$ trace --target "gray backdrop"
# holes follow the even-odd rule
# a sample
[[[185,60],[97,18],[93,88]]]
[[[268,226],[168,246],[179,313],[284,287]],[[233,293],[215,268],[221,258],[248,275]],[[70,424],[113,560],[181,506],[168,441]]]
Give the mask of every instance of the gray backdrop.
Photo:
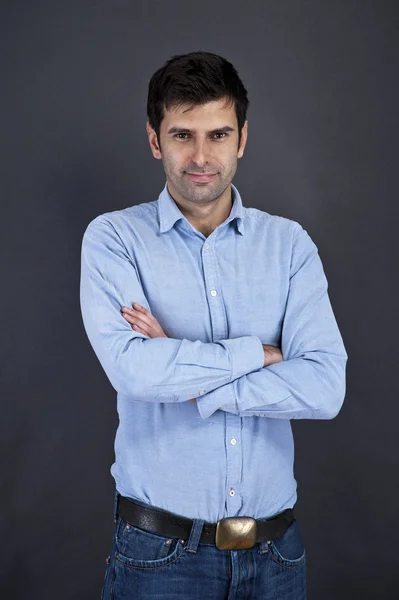
[[[299,501],[297,507],[308,554],[309,600],[399,598],[397,449],[398,385],[397,270],[398,70],[399,3],[380,0],[234,1],[168,1],[2,1],[0,25],[1,63],[1,167],[2,249],[2,421],[1,516],[4,527],[1,539],[1,596],[8,599],[83,600],[99,598],[114,525],[112,515],[114,482],[110,474],[117,421],[116,396],[85,336],[79,308],[80,246],[83,232],[90,220],[100,213],[156,199],[165,182],[161,162],[153,160],[145,133],[147,84],[152,73],[174,54],[203,49],[221,54],[236,65],[250,95],[249,140],[235,180],[245,204],[300,221],[318,246],[329,283],[330,298],[349,356],[346,400],[339,416],[332,421],[294,421]]]

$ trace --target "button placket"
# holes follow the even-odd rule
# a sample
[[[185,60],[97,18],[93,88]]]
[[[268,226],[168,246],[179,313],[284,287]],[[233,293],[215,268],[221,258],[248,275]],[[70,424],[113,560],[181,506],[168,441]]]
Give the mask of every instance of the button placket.
[[[242,502],[242,498],[240,492],[242,473],[242,459],[241,436],[241,418],[237,415],[226,412],[226,446],[227,468],[227,494],[228,492],[227,508],[228,516],[233,516],[241,506]]]
[[[242,504],[242,498],[240,493],[242,461],[241,438],[241,418],[225,411],[226,469],[226,477],[227,493],[226,508],[228,516],[236,515]],[[203,245],[202,257],[204,278],[204,288],[208,297],[208,301],[213,341],[228,339],[229,334],[221,284],[219,280],[217,260],[215,249],[215,242],[211,243],[207,242]]]

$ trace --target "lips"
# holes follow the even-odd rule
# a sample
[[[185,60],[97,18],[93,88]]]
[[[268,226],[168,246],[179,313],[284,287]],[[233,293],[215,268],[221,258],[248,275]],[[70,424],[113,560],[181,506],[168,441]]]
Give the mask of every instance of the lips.
[[[188,177],[195,182],[202,183],[206,183],[211,181],[216,175],[216,173],[212,174],[197,174],[187,173]]]

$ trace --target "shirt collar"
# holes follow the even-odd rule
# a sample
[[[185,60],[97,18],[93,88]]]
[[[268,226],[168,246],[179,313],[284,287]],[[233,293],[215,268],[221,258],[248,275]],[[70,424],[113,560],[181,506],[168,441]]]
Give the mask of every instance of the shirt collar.
[[[159,220],[160,232],[163,233],[170,230],[179,219],[184,219],[189,223],[187,219],[183,214],[170,194],[167,187],[167,181],[158,199]],[[242,200],[236,187],[232,183],[231,185],[234,201],[229,215],[224,223],[227,223],[235,219],[238,231],[243,235],[244,233],[243,210]]]

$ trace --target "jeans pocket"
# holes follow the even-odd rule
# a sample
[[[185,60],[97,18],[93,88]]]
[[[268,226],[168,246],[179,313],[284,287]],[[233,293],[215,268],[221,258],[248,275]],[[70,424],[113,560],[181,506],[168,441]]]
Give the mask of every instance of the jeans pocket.
[[[137,528],[119,516],[117,524],[117,531],[115,540],[116,548],[116,553],[115,558],[118,562],[130,567],[145,569],[152,569],[164,567],[178,560],[185,550],[185,542],[177,538],[168,538],[164,536]]]
[[[287,568],[291,568],[298,567],[305,563],[306,558],[306,554],[302,538],[297,521],[295,520],[281,537],[271,541],[268,545],[270,554],[273,560],[280,565]]]

